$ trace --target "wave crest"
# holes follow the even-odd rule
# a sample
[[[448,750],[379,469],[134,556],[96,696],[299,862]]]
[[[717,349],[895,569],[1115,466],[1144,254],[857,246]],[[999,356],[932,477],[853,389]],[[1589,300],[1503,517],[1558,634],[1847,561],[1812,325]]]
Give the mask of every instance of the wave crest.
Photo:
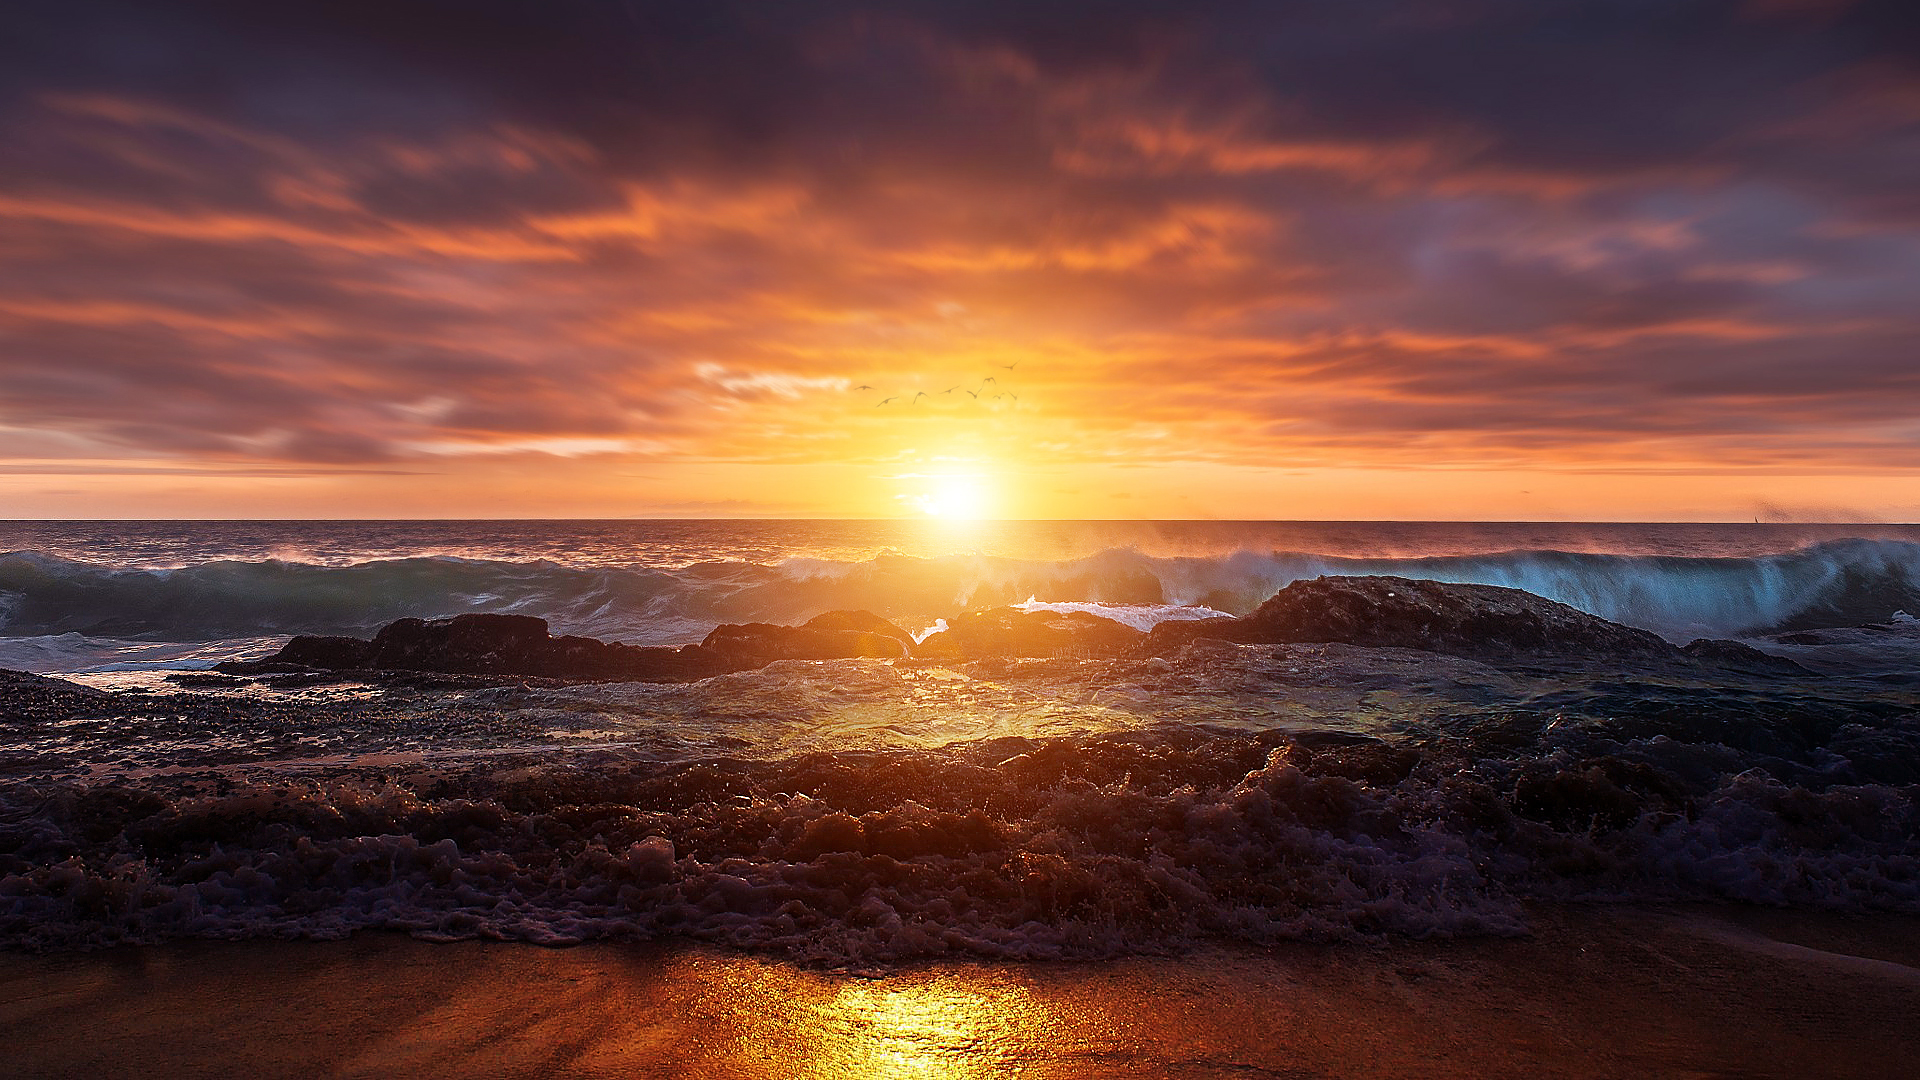
[[[26,551],[0,555],[0,634],[17,637],[69,634],[153,641],[205,641],[299,633],[366,633],[399,617],[498,612],[544,616],[559,631],[643,644],[685,644],[722,622],[798,622],[826,610],[865,608],[914,627],[971,607],[1018,603],[1123,605],[1139,610],[1197,606],[1243,614],[1291,582],[1324,574],[1383,574],[1519,588],[1612,620],[1682,638],[1855,625],[1889,620],[1899,610],[1920,610],[1920,542],[1841,539],[1762,558],[1642,556],[1544,550],[1425,558],[1355,558],[1297,552],[1241,552],[1215,557],[1157,557],[1119,549],[1057,562],[977,556],[926,558],[887,554],[865,561],[706,562],[676,569],[573,567],[552,562],[416,557],[333,566],[281,561],[216,561],[175,569],[121,568]]]

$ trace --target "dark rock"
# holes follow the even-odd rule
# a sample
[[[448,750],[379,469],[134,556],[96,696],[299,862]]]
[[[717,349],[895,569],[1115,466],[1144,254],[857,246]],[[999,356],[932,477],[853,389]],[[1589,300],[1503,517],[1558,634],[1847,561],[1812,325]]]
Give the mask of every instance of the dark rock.
[[[520,615],[470,614],[440,620],[402,619],[384,626],[371,641],[353,638],[303,636],[292,638],[280,652],[264,660],[222,663],[217,670],[235,676],[372,669],[472,676],[655,681],[691,680],[765,665],[776,660],[857,657],[897,658],[909,655],[912,636],[871,612],[829,612],[799,627],[758,624],[718,627],[703,644],[674,648],[638,647],[575,636],[552,637],[544,619]]]
[[[1161,631],[1161,627],[1171,623],[1156,624],[1149,636],[1149,646],[1156,646],[1161,640],[1178,641],[1182,644],[1212,642],[1219,643],[1236,641],[1232,634],[1238,632],[1243,620],[1228,616],[1214,616],[1202,619],[1174,620],[1188,629],[1177,631]]]
[[[1162,655],[1198,638],[1216,638],[1243,643],[1338,642],[1368,647],[1416,649],[1478,659],[1504,659],[1592,661],[1684,661],[1678,649],[1651,632],[1617,624],[1520,590],[1495,586],[1445,583],[1386,576],[1362,577],[1331,576],[1292,583],[1244,618],[1162,623],[1153,628],[1147,651]]]
[[[744,666],[759,666],[779,660],[817,660],[847,658],[904,658],[911,654],[912,635],[867,611],[850,612],[828,612],[799,627],[758,623],[717,626],[699,646],[719,657]]]
[[[332,670],[371,669],[424,671],[453,674],[544,677],[562,679],[621,679],[667,681],[702,678],[742,667],[696,645],[680,649],[635,647],[576,636],[551,637],[545,620],[523,615],[467,614],[439,620],[401,619],[383,628],[371,642],[348,638],[295,637],[279,654],[256,663],[220,665],[222,671],[245,674],[294,665]]]
[[[980,659],[994,657],[1051,657],[1100,658],[1130,655],[1145,641],[1148,635],[1115,621],[1083,612],[1025,611],[1004,607],[963,613],[953,619],[948,629],[932,635],[913,649],[916,657],[940,659]]]
[[[814,617],[803,624],[803,628],[821,630],[854,631],[884,635],[895,639],[909,649],[915,644],[912,634],[870,611],[860,610],[856,611],[830,611]]]
[[[1789,676],[1810,676],[1814,673],[1802,665],[1788,658],[1772,655],[1738,641],[1722,639],[1697,639],[1680,648],[1681,652],[1698,661],[1750,673]]]
[[[332,669],[353,669],[370,667],[375,647],[372,642],[357,638],[336,636],[303,636],[292,638],[274,658],[274,662]]]
[[[7,706],[20,712],[30,712],[56,706],[71,707],[100,702],[111,697],[109,692],[60,679],[16,670],[0,669],[0,692],[4,693]],[[0,712],[0,721],[10,718]]]
[[[415,618],[400,619],[379,630],[371,644],[371,667],[498,675],[516,667],[543,666],[555,640],[550,637],[545,620],[529,616],[489,614],[472,614],[429,622]]]
[[[290,639],[274,656],[256,660],[228,660],[215,665],[215,671],[225,676],[257,676],[290,674],[308,671],[312,669],[347,670],[367,669],[373,666],[374,646],[369,640],[339,636],[298,635]]]

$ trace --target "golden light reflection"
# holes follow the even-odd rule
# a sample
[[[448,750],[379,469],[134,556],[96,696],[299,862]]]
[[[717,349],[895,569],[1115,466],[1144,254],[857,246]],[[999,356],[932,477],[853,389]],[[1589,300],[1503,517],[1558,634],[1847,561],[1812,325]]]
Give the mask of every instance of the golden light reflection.
[[[852,984],[813,1008],[819,1013],[817,1052],[800,1076],[817,1077],[949,1078],[956,1079],[1005,1075],[1046,1031],[1050,1017],[1025,988],[1001,985],[967,985],[957,980],[940,980],[910,985]]]

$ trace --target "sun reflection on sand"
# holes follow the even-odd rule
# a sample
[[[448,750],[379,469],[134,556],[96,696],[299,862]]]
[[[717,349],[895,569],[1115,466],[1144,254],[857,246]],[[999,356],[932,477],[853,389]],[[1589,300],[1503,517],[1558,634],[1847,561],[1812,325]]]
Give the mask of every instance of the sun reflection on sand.
[[[971,1078],[1001,1075],[1046,1028],[1050,1015],[1024,988],[1004,985],[966,986],[955,980],[900,985],[853,983],[814,1007],[819,1019],[814,1055],[800,1075],[811,1077]]]

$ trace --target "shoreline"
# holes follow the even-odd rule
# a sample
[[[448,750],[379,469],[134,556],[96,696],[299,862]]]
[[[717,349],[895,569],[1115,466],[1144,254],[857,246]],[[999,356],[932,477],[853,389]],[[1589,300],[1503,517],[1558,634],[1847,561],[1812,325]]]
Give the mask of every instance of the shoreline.
[[[434,944],[392,934],[359,934],[341,942],[200,941],[51,954],[0,952],[0,1029],[13,1077],[219,1076],[689,1076],[759,1078],[798,1076],[1353,1076],[1413,1077],[1640,1076],[1846,1077],[1920,1074],[1920,918],[1688,904],[1684,906],[1535,906],[1529,936],[1361,945],[1204,946],[1182,955],[1067,962],[941,961],[861,974],[820,971],[769,956],[677,943],[589,945],[563,949],[485,942]]]

